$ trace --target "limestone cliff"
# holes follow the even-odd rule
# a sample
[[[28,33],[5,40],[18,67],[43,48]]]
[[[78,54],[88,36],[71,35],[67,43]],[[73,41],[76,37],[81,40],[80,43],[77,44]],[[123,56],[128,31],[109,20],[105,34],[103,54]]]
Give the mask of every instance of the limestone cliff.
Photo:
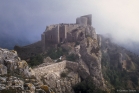
[[[99,44],[98,46],[98,41],[95,39],[93,39],[89,37],[86,38],[82,41],[81,42],[80,47],[81,45],[80,52],[82,60],[86,63],[89,68],[90,75],[93,79],[96,86],[102,88],[106,87],[105,86],[102,74],[101,65],[101,52]]]

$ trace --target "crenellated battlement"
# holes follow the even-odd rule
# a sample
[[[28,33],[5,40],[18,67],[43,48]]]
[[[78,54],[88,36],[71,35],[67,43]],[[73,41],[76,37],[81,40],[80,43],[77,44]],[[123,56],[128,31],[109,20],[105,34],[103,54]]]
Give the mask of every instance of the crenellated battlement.
[[[51,25],[47,26],[45,31],[49,31],[59,26],[59,24],[54,24],[56,25]]]

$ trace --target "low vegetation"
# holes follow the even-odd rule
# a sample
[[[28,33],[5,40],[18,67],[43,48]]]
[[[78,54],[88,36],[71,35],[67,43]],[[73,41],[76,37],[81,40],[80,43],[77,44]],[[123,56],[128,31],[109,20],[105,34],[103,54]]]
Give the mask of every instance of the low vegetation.
[[[76,93],[108,93],[106,91],[102,91],[102,90],[95,87],[93,81],[91,77],[89,77],[89,78],[75,85],[73,88],[75,92]]]
[[[61,48],[56,49],[52,48],[53,49],[49,49],[47,53],[47,57],[48,56],[52,59],[56,59],[63,55],[63,52]]]
[[[74,55],[68,55],[68,51],[60,47],[56,48],[58,49],[54,48],[50,48],[47,52],[46,54],[42,55],[39,54],[30,58],[30,61],[28,63],[31,67],[34,66],[35,66],[39,65],[43,63],[43,59],[49,56],[50,58],[54,60],[60,58],[60,56],[64,56],[63,55],[67,56],[68,60],[72,61],[76,61],[74,60],[76,59]],[[56,61],[58,62],[62,61],[60,60]]]
[[[36,66],[42,63],[43,63],[43,56],[41,55],[37,55],[35,56],[30,58],[30,61],[28,63],[31,67],[34,66]]]
[[[139,82],[138,78],[139,74],[137,71],[130,71],[130,72],[124,69],[122,69],[122,65],[119,61],[119,55],[117,51],[113,52],[109,52],[108,50],[108,53],[103,53],[102,56],[102,71],[104,78],[107,82],[109,82],[110,85],[107,86],[111,89],[112,89],[112,85],[115,89],[130,89],[128,88],[136,89],[139,85],[138,81]],[[130,84],[129,86],[129,82],[131,82]],[[136,62],[137,64],[137,61]]]

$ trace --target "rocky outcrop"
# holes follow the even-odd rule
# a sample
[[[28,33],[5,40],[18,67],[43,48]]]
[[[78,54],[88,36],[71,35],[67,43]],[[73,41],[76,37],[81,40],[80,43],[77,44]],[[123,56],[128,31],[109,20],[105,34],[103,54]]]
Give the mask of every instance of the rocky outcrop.
[[[96,38],[87,37],[87,38],[81,41],[80,46],[81,46],[80,51],[81,58],[86,64],[89,68],[90,75],[93,79],[96,86],[102,89],[105,89],[105,86],[102,74],[101,67],[101,52],[99,44]]]
[[[29,67],[26,61],[22,60],[18,57],[17,52],[13,50],[9,50],[0,48],[0,93],[41,93],[39,92],[44,93],[53,93],[53,92],[48,86],[48,92],[47,92],[43,89],[40,87],[44,85],[45,86],[40,80],[35,77],[35,73],[32,69],[32,68]],[[39,82],[39,86],[38,84]]]
[[[7,67],[2,64],[0,64],[0,75],[4,75],[7,74]]]
[[[102,76],[101,61],[102,54],[101,51],[101,38],[100,36],[96,34],[95,29],[91,26],[87,25],[89,26],[81,27],[83,29],[79,29],[82,31],[80,32],[84,32],[85,36],[84,38],[78,41],[77,40],[78,44],[75,43],[75,45],[73,42],[69,44],[69,43],[64,44],[62,45],[64,49],[69,50],[69,54],[73,54],[78,55],[79,59],[78,62],[80,71],[79,69],[78,71],[80,72],[78,72],[83,79],[85,79],[89,76],[91,76],[93,79],[96,86],[100,88],[105,90],[106,88],[104,81],[103,74]],[[86,70],[81,70],[81,69],[85,69]],[[84,29],[85,27],[85,31]],[[70,51],[69,49],[70,47]],[[85,73],[86,72],[88,73]]]
[[[38,67],[33,69],[35,71],[36,75],[36,77],[40,78],[43,82],[46,82],[43,84],[47,84],[50,87],[56,92],[54,93],[74,93],[73,89],[72,88],[72,87],[80,82],[81,82],[81,78],[87,78],[90,74],[90,73],[87,66],[85,64],[81,59],[80,62],[81,63],[75,62],[73,62],[64,60],[64,61],[57,63],[52,64],[47,66]]]
[[[48,74],[43,77],[44,83],[51,87],[55,92],[56,93],[74,93],[73,89],[72,88],[73,86],[80,82],[80,78],[77,72],[76,73],[71,71],[67,69],[64,70],[58,74],[58,72],[52,73],[50,73]]]

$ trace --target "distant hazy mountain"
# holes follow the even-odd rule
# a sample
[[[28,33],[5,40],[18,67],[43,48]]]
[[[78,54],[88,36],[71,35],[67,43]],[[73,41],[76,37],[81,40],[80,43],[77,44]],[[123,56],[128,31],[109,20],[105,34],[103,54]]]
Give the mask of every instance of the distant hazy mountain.
[[[111,34],[104,34],[106,35],[101,35],[107,37],[108,38],[114,43],[125,48],[130,51],[139,55],[139,44],[138,40],[134,41],[130,39],[127,39],[120,41],[115,40]]]
[[[31,32],[26,32],[29,30],[24,29],[26,28],[20,29],[18,28],[22,28],[21,27],[17,28],[15,24],[14,26],[14,23],[12,23],[8,21],[8,22],[4,20],[1,20],[0,23],[0,47],[4,48],[13,49],[14,46],[17,45],[22,46],[27,45],[32,43],[34,42],[29,42],[32,40],[29,39],[30,33]],[[17,30],[19,29],[19,31]],[[22,33],[23,32],[25,33]]]
[[[28,40],[15,37],[10,37],[5,35],[5,37],[1,35],[0,36],[0,46],[1,48],[14,49],[12,48],[16,45],[22,46],[27,45],[32,43],[28,41]]]
[[[132,52],[118,45],[113,43],[109,38],[102,37],[101,52],[102,50],[102,62],[101,60],[102,66],[102,70],[104,78],[106,81],[106,85],[107,85],[109,89],[139,89],[139,78],[138,80],[139,74],[139,56]],[[133,51],[137,53],[137,51],[134,51],[138,48],[135,46],[139,44],[137,43],[131,43],[133,46],[129,45],[129,44],[125,46],[124,44],[122,45]],[[116,93],[114,92],[110,91],[112,92],[110,93]]]
[[[122,44],[120,45],[131,51],[139,55],[139,42],[129,41],[131,42],[127,42],[126,44]]]

